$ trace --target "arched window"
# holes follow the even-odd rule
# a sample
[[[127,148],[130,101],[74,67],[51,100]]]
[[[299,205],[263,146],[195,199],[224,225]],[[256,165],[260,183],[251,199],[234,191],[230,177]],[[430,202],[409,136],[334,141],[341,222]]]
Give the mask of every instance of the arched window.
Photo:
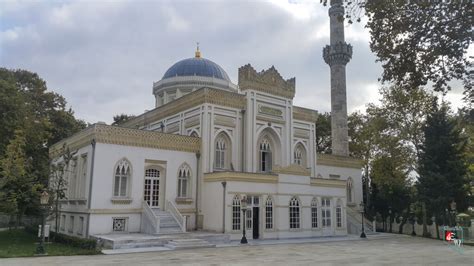
[[[237,194],[236,196],[234,196],[232,204],[232,230],[240,230],[241,218],[240,198]]]
[[[318,215],[317,213],[318,203],[316,198],[313,198],[311,202],[311,222],[312,228],[317,228],[318,226]]]
[[[217,136],[215,144],[215,154],[214,163],[215,169],[229,169],[230,163],[230,155],[231,153],[230,140],[226,134],[225,133],[221,133]]]
[[[189,167],[186,163],[179,168],[178,175],[178,192],[177,197],[182,198],[190,197],[189,196],[189,187],[191,175],[191,172]]]
[[[289,205],[290,229],[300,228],[300,205],[299,200],[295,197],[293,197],[290,201]]]
[[[351,177],[350,176],[347,180],[346,187],[347,199],[348,203],[352,203],[354,202],[353,199],[353,182]]]
[[[260,161],[260,171],[265,172],[269,172],[271,171],[273,162],[272,161],[272,151],[270,143],[265,137],[260,143],[259,145]]]
[[[268,197],[265,203],[265,228],[268,229],[273,229],[273,205],[272,198],[270,197]]]
[[[306,167],[306,152],[304,146],[300,143],[298,143],[295,148],[294,153],[294,164],[300,165]]]
[[[199,134],[194,130],[193,130],[190,135],[192,137],[194,137],[199,138]]]
[[[336,208],[336,226],[340,228],[341,226],[342,228],[342,203],[338,200]]]
[[[325,227],[331,227],[331,206],[330,199],[328,198],[323,198],[322,201],[322,226]]]
[[[123,159],[117,163],[115,170],[114,181],[114,197],[125,197],[129,194],[128,193],[129,188],[128,188],[131,176],[131,168],[129,162],[125,159]]]

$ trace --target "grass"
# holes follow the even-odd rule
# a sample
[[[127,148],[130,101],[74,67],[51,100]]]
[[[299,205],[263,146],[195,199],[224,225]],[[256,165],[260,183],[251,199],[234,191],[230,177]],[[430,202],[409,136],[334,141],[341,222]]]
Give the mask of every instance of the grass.
[[[19,257],[30,257],[35,255],[38,239],[35,235],[29,233],[21,229],[9,231],[0,231],[0,258]],[[83,249],[62,244],[56,243],[45,243],[45,248],[48,256],[58,256],[81,255],[89,255],[100,254],[100,251],[87,249]]]

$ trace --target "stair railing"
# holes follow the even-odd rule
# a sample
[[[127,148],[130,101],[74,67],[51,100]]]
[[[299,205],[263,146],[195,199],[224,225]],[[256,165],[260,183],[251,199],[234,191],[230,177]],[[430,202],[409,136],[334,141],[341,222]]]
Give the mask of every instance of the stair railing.
[[[141,223],[142,231],[145,233],[154,234],[158,234],[160,229],[160,220],[155,214],[146,201],[143,201],[142,204],[143,207]]]
[[[172,201],[168,200],[166,202],[166,210],[170,212],[171,214],[175,219],[179,225],[182,231],[182,232],[186,232],[187,217],[182,215],[177,208],[177,207]]]
[[[361,214],[360,211],[356,210],[352,209],[354,208],[347,207],[346,210],[347,215],[357,222],[357,223],[361,224],[362,222]],[[364,224],[365,230],[375,232],[373,225],[373,223],[369,221],[365,216],[364,218]]]

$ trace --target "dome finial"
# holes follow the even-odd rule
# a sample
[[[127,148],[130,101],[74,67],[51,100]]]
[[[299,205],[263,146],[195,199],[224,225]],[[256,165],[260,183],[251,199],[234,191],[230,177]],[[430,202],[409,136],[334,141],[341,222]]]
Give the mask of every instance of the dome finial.
[[[201,53],[199,49],[199,42],[195,43],[197,44],[197,48],[195,53],[195,57],[198,58],[202,57],[201,56]]]

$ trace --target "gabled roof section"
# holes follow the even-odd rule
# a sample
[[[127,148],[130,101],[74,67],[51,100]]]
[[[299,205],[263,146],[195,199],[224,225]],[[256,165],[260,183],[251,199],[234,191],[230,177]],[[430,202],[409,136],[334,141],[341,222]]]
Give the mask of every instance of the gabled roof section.
[[[287,98],[289,99],[293,99],[295,95],[295,78],[284,80],[274,66],[268,69],[258,72],[249,64],[239,67],[238,76],[238,84],[241,90],[241,91],[250,90],[254,90],[263,92]]]

